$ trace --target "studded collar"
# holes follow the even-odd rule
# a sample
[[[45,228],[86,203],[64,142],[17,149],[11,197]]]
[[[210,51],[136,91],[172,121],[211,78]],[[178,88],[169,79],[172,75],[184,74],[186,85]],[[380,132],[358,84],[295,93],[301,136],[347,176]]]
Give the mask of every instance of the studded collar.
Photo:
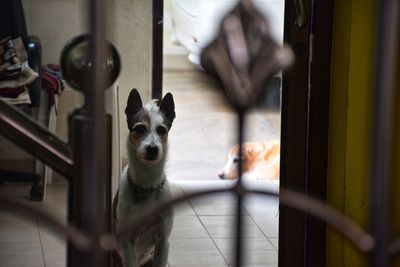
[[[160,184],[155,187],[153,187],[145,188],[134,183],[133,179],[129,176],[129,172],[127,175],[127,177],[128,181],[132,189],[133,194],[135,202],[139,202],[144,201],[149,194],[160,190],[163,188],[166,182],[166,178],[164,175],[164,177]]]

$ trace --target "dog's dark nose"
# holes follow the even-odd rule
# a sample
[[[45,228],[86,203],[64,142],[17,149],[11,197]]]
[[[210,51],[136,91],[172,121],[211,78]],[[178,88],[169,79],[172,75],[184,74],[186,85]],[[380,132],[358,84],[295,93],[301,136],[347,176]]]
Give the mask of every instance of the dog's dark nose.
[[[150,145],[146,147],[146,155],[148,160],[153,160],[157,158],[158,151],[158,147],[155,145]]]
[[[219,178],[224,179],[225,177],[223,176],[225,176],[223,171],[219,171],[218,174]]]

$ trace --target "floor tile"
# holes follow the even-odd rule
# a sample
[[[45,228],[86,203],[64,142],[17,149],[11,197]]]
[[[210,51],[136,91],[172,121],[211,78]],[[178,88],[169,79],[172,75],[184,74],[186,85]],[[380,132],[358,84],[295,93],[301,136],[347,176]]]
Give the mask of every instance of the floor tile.
[[[42,222],[39,221],[39,229],[40,239],[42,243],[44,259],[46,266],[59,267],[64,267],[66,263],[65,258],[66,260],[66,246],[67,242],[65,238],[59,236],[45,227]]]
[[[244,246],[243,254],[244,266],[262,265],[263,266],[270,264],[277,264],[277,253],[268,240],[264,238],[247,238],[242,241]],[[234,256],[234,251],[235,239],[214,239],[219,249],[227,260],[229,264],[233,264],[235,260]]]
[[[190,179],[192,180],[182,180],[176,181],[180,186],[185,194],[190,194],[190,193],[202,191],[216,189],[226,189],[228,188],[225,182],[221,180],[194,180]]]
[[[174,227],[184,227],[193,226],[193,227],[197,226],[201,227],[202,226],[197,216],[188,216],[182,215],[184,216],[175,216],[174,219]]]
[[[276,238],[268,238],[276,250],[278,250],[279,245],[278,240],[280,239]]]
[[[41,222],[39,222],[39,229],[40,239],[42,242],[43,243],[56,243],[62,244],[66,243],[66,239],[64,237],[60,236],[49,229],[45,227],[45,225]]]
[[[275,249],[269,241],[265,238],[243,238],[242,241],[245,250],[248,251],[266,251],[275,250]],[[213,239],[217,246],[220,251],[224,253],[229,253],[233,252],[234,246],[236,241],[237,240],[233,238],[221,239],[216,238],[218,239]]]
[[[222,256],[218,251],[211,239],[176,239],[174,240],[170,240],[170,248],[169,261],[172,267],[175,266],[198,266],[219,265],[225,266],[226,262]]]
[[[3,226],[0,230],[0,243],[15,243],[36,242],[40,242],[37,226],[29,227],[13,227],[12,225],[8,227],[7,228]]]
[[[172,230],[170,237],[172,239],[191,239],[204,238],[208,238],[209,236],[203,227],[174,227]]]
[[[174,212],[175,216],[179,216],[190,215],[194,216],[196,215],[195,212],[192,207],[188,201],[185,201],[178,204],[174,207]]]
[[[50,213],[58,219],[64,222],[66,222],[67,216],[67,200],[64,198],[47,198],[42,202],[36,202],[33,204],[40,208],[45,210]]]
[[[237,198],[231,193],[219,193],[221,194],[207,196],[190,200],[190,204],[191,203],[197,215],[203,216],[204,215],[210,216],[213,215],[218,216],[235,215],[237,211],[236,212],[237,202]]]
[[[250,195],[245,198],[244,203],[245,208],[250,215],[254,217],[276,217],[276,219],[279,215],[279,201],[277,198],[260,196],[258,195]]]
[[[44,258],[46,265],[46,266],[57,267],[64,267],[66,264],[66,243],[61,241],[57,242],[52,242],[46,241],[48,242],[43,242],[43,248]]]
[[[173,239],[190,239],[209,238],[209,236],[206,231],[201,224],[197,216],[175,216],[174,221],[174,225],[171,234],[170,238]]]
[[[273,237],[273,238],[277,238],[279,234],[279,219],[274,217],[272,218],[265,217],[261,218],[257,217],[253,217],[254,220],[257,225],[268,238]]]
[[[182,239],[175,239],[170,242],[170,247],[171,251],[178,252],[186,252],[190,253],[195,252],[209,252],[216,251],[217,249],[214,244],[210,238],[204,238],[202,239],[196,239],[192,240]]]
[[[30,242],[24,242],[14,243],[16,242],[9,243],[0,238],[1,242],[0,243],[0,266],[25,267],[40,267],[45,266],[44,264],[42,250],[41,246],[40,241]]]
[[[16,227],[36,227],[37,223],[36,218],[26,217],[23,212],[18,212],[14,211],[13,213],[5,212],[0,212],[0,229],[3,227],[7,227],[11,226],[15,228]]]
[[[216,204],[211,202],[210,204],[199,204],[193,203],[193,208],[197,215],[202,216],[232,216],[236,215],[237,211],[236,205],[234,203],[226,204],[222,203],[218,203]],[[242,211],[245,213],[246,215],[246,211]]]
[[[236,216],[199,216],[199,217],[206,229],[208,231],[212,238],[235,238],[235,220]],[[259,230],[257,226],[252,222],[248,216],[244,216],[243,220],[244,228],[243,237],[264,237],[263,233]]]
[[[47,200],[56,198],[60,198],[67,199],[68,189],[68,185],[66,184],[59,184],[55,183],[51,185],[53,186],[48,186],[46,189],[46,198]]]

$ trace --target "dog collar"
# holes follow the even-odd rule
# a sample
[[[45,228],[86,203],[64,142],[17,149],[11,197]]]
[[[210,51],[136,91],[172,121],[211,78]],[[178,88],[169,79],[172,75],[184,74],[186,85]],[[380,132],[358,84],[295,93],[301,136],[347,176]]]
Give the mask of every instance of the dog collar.
[[[166,182],[166,178],[165,176],[159,185],[155,187],[145,188],[134,183],[131,177],[130,177],[128,173],[127,176],[130,186],[131,186],[135,202],[140,202],[145,200],[146,199],[146,195],[156,191],[161,190]]]

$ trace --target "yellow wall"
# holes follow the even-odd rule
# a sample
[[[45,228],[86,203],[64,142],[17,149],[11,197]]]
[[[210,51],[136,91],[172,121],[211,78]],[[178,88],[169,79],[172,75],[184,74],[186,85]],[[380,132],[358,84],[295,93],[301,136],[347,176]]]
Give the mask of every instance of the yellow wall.
[[[371,112],[373,61],[375,38],[376,1],[354,0],[335,0],[334,5],[334,23],[332,65],[332,83],[330,121],[330,131],[328,183],[328,202],[365,228],[367,227],[368,217],[368,194],[371,127],[372,121],[370,116]],[[335,232],[328,230],[327,237],[327,266],[343,266],[354,267],[366,265],[365,256],[358,252],[354,247]]]

